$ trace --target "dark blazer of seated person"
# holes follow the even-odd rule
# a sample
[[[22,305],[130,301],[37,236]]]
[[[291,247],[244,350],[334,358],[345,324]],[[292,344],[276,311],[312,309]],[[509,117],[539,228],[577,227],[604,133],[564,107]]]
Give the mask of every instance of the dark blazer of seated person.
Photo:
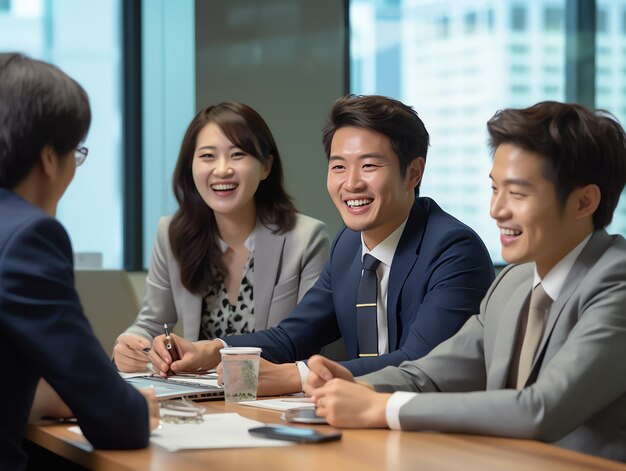
[[[84,315],[74,285],[73,254],[68,234],[54,217],[60,199],[87,154],[86,148],[76,149],[87,133],[91,118],[88,98],[81,86],[54,66],[13,53],[0,54],[0,254],[0,355],[3,359],[3,378],[0,390],[0,470],[25,470],[28,461],[21,444],[30,415],[34,420],[51,413],[75,416],[86,438],[97,448],[136,448],[147,446],[150,430],[149,415],[156,427],[158,407],[152,393],[140,393],[122,380],[96,338]]]
[[[145,399],[122,380],[95,336],[84,314],[74,287],[73,256],[69,238],[60,223],[9,190],[0,188],[0,271],[0,355],[4,358],[3,375],[7,380],[0,390],[0,403],[4,405],[0,414],[0,443],[4,443],[0,461],[0,469],[12,469],[24,459],[21,445],[34,393],[40,378],[45,378],[63,399],[78,419],[82,431],[95,448],[136,448],[146,446],[149,438],[148,416]]]
[[[422,357],[440,343],[453,335],[480,306],[480,302],[494,278],[493,266],[484,244],[474,231],[444,211],[431,198],[416,198],[395,253],[390,272],[387,307],[389,353],[374,357],[358,358],[356,315],[355,309],[358,287],[361,276],[361,261],[362,247],[360,233],[346,228],[340,230],[332,245],[330,257],[317,281],[290,315],[275,327],[251,334],[223,337],[225,342],[233,346],[257,346],[262,348],[264,358],[276,363],[283,363],[306,359],[329,343],[343,337],[350,360],[343,363],[354,375],[366,374],[389,365],[398,365],[404,361]]]

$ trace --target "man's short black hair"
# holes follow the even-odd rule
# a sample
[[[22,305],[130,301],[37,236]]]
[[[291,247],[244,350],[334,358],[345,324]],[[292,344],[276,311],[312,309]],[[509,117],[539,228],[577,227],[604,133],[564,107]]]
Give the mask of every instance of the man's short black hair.
[[[60,155],[66,154],[80,143],[85,137],[90,126],[91,116],[88,97],[84,89],[76,82],[55,66],[41,61],[31,59],[19,53],[1,53],[0,58],[0,187],[13,189],[27,176],[40,158],[44,146],[50,146]]]
[[[326,125],[323,131],[323,143],[327,158],[329,158],[332,140],[336,131],[342,127],[353,126],[375,131],[388,137],[392,147],[399,160],[400,171],[404,176],[409,165],[413,160],[419,157],[426,159],[429,142],[429,135],[421,119],[413,108],[397,100],[387,97],[376,95],[348,95],[337,100],[330,111]],[[419,193],[419,183],[415,190],[417,196]]]
[[[626,182],[626,135],[623,128],[615,118],[606,111],[590,111],[581,105],[546,101],[524,109],[505,109],[497,112],[487,123],[490,145],[493,151],[500,145],[508,143],[537,154],[544,159],[543,175],[554,184],[559,203],[564,206],[567,199],[573,190],[589,184],[596,184],[601,192],[601,201],[593,216],[594,228],[600,229],[609,225]]]

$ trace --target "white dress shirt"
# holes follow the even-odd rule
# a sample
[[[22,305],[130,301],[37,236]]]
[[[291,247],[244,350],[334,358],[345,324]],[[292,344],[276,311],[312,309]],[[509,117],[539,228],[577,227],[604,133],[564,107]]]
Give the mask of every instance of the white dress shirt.
[[[377,304],[378,348],[379,355],[389,353],[387,308],[388,287],[392,261],[394,256],[408,219],[408,216],[391,234],[371,250],[368,249],[363,239],[363,235],[361,232],[361,240],[362,248],[361,261],[365,254],[370,254],[381,262],[378,266],[376,270],[378,281]],[[296,362],[300,373],[303,389],[309,371],[307,365],[303,362]]]

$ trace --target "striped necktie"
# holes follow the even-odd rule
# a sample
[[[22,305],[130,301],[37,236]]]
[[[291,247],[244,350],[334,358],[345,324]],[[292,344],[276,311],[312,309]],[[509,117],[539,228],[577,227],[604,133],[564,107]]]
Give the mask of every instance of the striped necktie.
[[[357,317],[358,348],[360,357],[378,356],[377,302],[378,281],[376,271],[380,261],[369,254],[364,254],[362,265],[363,270],[361,279],[358,290],[356,307]]]

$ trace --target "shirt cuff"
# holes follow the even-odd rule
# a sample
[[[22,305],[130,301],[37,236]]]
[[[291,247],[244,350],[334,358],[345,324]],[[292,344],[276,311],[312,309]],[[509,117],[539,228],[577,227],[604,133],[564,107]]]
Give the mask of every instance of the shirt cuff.
[[[296,365],[298,368],[300,375],[302,386],[302,390],[304,390],[304,388],[308,374],[309,370],[307,364],[303,361],[298,361],[297,360]]]
[[[417,393],[407,392],[395,392],[388,401],[386,407],[386,418],[388,427],[393,430],[401,430],[400,419],[400,408],[418,395]]]

